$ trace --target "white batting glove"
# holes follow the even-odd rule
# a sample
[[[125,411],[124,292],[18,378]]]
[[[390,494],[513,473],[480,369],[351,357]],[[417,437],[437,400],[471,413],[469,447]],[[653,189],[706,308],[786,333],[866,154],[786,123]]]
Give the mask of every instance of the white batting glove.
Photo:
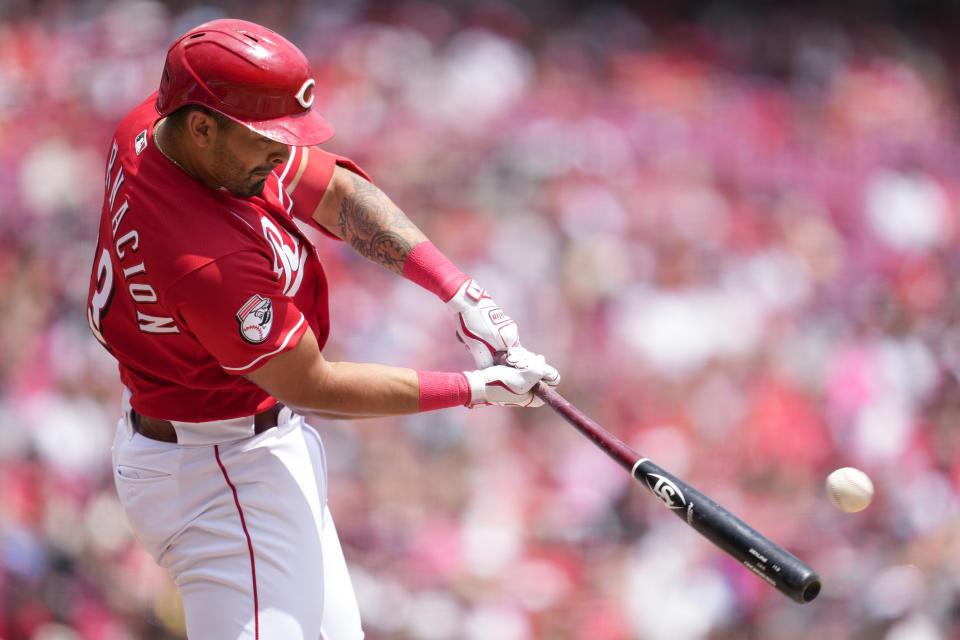
[[[480,370],[463,372],[469,383],[471,394],[470,407],[490,405],[532,407],[542,406],[543,401],[531,392],[533,387],[541,381],[551,386],[555,386],[559,383],[560,377],[556,369],[547,364],[543,356],[533,354],[521,347],[507,351],[506,365],[496,365]]]
[[[445,304],[456,316],[458,337],[465,345],[479,369],[485,369],[493,365],[495,353],[515,348],[521,348],[517,324],[492,299],[478,283],[472,279],[466,281],[452,298]]]

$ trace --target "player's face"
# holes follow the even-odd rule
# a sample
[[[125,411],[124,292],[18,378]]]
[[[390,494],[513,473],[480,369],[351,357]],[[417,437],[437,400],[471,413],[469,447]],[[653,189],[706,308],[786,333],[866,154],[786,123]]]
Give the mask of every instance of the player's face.
[[[240,125],[234,125],[224,129],[220,129],[212,147],[212,171],[220,185],[239,197],[251,197],[261,192],[271,171],[288,160],[291,151],[287,145],[268,139]]]

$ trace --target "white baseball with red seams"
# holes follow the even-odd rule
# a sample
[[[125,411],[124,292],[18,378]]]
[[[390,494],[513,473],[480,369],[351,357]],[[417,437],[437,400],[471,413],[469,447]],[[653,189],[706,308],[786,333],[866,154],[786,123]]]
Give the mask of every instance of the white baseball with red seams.
[[[870,478],[861,470],[851,467],[842,467],[830,473],[826,480],[826,487],[828,496],[832,504],[843,511],[850,513],[858,512],[869,506],[874,494],[874,487]]]

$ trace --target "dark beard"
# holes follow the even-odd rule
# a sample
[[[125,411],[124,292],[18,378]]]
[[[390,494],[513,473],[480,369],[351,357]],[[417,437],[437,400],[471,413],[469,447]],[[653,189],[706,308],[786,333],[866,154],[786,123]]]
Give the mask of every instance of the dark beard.
[[[230,192],[239,197],[248,198],[259,195],[264,189],[267,178],[263,178],[249,186],[249,187],[240,191],[229,189]]]

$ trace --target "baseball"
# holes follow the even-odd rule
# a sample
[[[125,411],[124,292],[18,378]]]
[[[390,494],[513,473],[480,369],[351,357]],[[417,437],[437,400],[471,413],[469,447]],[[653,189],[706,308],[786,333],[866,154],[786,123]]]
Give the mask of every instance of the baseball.
[[[843,511],[850,513],[858,512],[866,508],[871,502],[874,492],[873,483],[867,475],[858,469],[850,467],[844,467],[831,472],[826,480],[827,493],[832,504]]]

